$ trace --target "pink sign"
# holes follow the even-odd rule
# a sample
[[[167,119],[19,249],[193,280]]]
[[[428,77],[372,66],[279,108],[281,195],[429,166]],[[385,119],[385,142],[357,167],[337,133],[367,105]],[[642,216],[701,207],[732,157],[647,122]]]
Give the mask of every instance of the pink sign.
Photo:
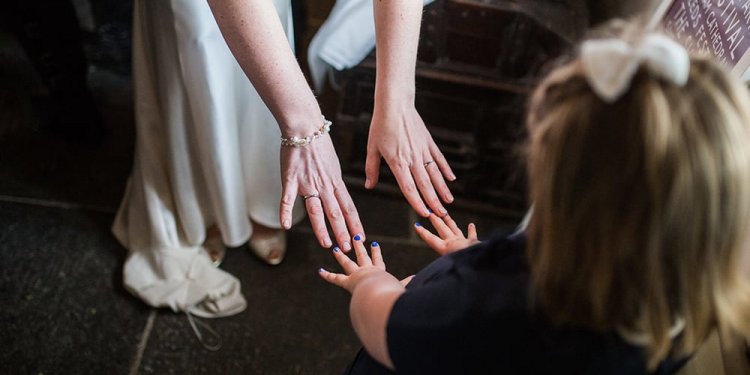
[[[662,20],[663,27],[679,40],[692,52],[711,53],[720,61],[732,67],[737,65],[750,47],[750,0],[674,0]]]

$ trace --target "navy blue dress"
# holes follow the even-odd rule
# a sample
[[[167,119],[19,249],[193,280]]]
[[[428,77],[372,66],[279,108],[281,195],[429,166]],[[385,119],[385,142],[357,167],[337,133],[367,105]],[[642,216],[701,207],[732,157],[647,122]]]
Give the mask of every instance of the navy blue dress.
[[[497,237],[474,246],[439,258],[417,274],[407,287],[407,291],[396,301],[387,324],[387,341],[389,353],[399,374],[623,374],[646,374],[645,356],[641,348],[628,344],[613,332],[604,334],[581,329],[553,327],[541,316],[532,312],[529,301],[529,269],[525,254],[525,238],[522,234],[508,237]],[[393,374],[361,350],[347,370],[346,374]],[[663,361],[655,374],[670,374],[676,372],[687,359]]]

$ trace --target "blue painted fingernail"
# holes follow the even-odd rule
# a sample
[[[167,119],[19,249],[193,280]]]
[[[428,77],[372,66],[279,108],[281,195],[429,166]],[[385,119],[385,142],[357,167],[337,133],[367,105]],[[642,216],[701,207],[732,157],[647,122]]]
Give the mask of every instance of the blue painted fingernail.
[[[428,213],[431,214],[434,212],[430,209],[428,209]]]
[[[360,235],[358,234],[356,235],[355,235],[353,239],[356,241],[360,241],[361,239]]]
[[[373,247],[377,247],[379,246],[378,242],[374,241],[373,241],[371,245]]]
[[[325,271],[323,268],[319,268],[318,272],[320,273]]]
[[[338,246],[333,248],[333,252],[339,252],[340,250],[340,249]]]
[[[415,226],[417,227],[421,227],[421,224],[419,222],[415,222]]]

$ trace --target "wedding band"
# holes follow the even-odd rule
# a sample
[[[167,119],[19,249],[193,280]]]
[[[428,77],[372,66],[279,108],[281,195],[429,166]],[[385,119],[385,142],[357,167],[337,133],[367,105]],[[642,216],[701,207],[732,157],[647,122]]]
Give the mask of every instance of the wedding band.
[[[430,161],[425,162],[423,165],[426,167],[434,162],[435,161],[430,160]]]
[[[316,198],[320,199],[319,194],[314,193],[312,194],[304,195],[303,198],[305,201],[310,198]]]

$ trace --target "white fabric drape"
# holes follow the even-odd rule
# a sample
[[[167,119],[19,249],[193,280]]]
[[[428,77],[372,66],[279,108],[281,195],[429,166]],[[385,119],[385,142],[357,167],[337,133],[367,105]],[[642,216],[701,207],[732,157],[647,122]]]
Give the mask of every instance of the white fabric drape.
[[[373,0],[337,0],[329,15],[312,40],[308,48],[308,63],[315,90],[319,92],[323,89],[328,72],[332,69],[339,71],[353,67],[360,63],[375,48],[375,28],[373,4]],[[423,0],[424,7],[434,0]]]
[[[136,131],[135,160],[124,198],[113,226],[114,235],[129,251],[124,268],[124,281],[126,288],[152,306],[167,306],[176,311],[187,311],[203,317],[215,317],[236,314],[247,306],[237,278],[213,266],[201,246],[205,239],[206,228],[215,224],[221,231],[224,244],[238,247],[250,238],[252,227],[248,218],[269,227],[279,228],[279,203],[281,195],[279,148],[280,131],[274,119],[231,54],[205,0],[136,0],[134,6],[133,45],[133,69]],[[291,43],[292,29],[290,0],[273,0]],[[297,222],[305,213],[299,203],[294,210]]]

